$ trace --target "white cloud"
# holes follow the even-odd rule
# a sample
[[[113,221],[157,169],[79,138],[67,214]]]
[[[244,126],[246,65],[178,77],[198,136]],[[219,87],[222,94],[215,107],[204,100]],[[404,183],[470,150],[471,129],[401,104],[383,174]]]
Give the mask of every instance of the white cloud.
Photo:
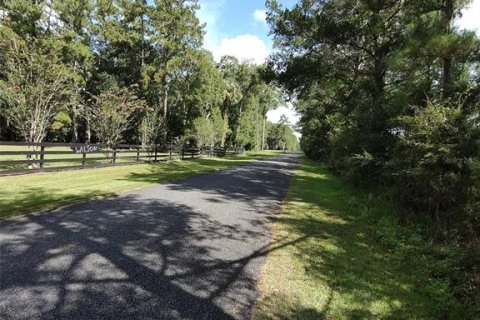
[[[456,21],[456,25],[461,29],[475,31],[480,37],[480,0],[473,0],[470,5],[462,11],[462,17]]]
[[[266,26],[267,25],[266,18],[266,11],[264,10],[258,10],[258,9],[254,11],[252,15],[255,21],[260,23]]]
[[[204,46],[207,50],[211,51],[216,61],[220,61],[221,57],[225,55],[231,55],[242,61],[248,61],[257,64],[261,64],[265,62],[269,55],[269,50],[265,42],[259,36],[248,34],[243,34],[236,36],[229,36],[222,31],[219,25],[219,20],[227,4],[225,0],[200,0],[200,10],[197,11],[197,16],[201,22],[206,24],[206,34],[204,40]]]
[[[256,64],[261,64],[265,62],[269,55],[269,51],[264,41],[257,36],[248,34],[245,34],[230,38],[223,38],[218,46],[213,46],[207,49],[211,50],[216,61],[219,61],[222,56],[227,55],[233,56],[242,61],[247,61]]]
[[[206,33],[204,39],[204,47],[209,50],[217,44],[219,43],[223,35],[219,30],[218,21],[224,9],[226,4],[225,0],[200,0],[200,8],[197,12],[197,16],[201,23],[205,24],[205,29]]]

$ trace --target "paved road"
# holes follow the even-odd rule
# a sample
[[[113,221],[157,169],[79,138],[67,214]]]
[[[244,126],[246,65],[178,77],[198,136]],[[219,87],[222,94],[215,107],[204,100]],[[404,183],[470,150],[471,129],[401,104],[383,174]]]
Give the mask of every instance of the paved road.
[[[0,319],[248,319],[257,294],[256,284],[261,266],[269,249],[269,225],[286,193],[296,160],[294,156],[284,156],[219,172],[192,177],[172,184],[160,185],[123,194],[117,197],[87,202],[49,213],[31,215],[17,220],[0,223]],[[142,176],[135,176],[131,179],[142,179]]]

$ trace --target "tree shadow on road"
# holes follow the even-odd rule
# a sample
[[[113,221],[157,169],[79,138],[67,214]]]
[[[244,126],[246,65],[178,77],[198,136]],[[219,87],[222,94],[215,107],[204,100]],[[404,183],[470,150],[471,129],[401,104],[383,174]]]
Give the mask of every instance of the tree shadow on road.
[[[76,205],[47,214],[32,215],[13,221],[0,223],[0,318],[5,319],[159,319],[239,319],[248,318],[251,307],[256,298],[256,280],[260,263],[268,252],[304,239],[297,239],[268,245],[268,233],[259,229],[255,235],[245,226],[231,230],[232,226],[223,224],[204,213],[194,211],[190,206],[129,195]],[[259,241],[250,241],[253,235]]]

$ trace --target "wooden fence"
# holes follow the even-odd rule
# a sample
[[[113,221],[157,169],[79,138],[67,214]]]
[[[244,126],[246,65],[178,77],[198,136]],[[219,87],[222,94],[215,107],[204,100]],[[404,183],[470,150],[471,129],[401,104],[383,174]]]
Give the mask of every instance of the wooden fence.
[[[43,171],[51,171],[97,167],[146,163],[180,159],[189,159],[204,156],[213,156],[220,157],[239,154],[241,150],[228,150],[224,148],[211,148],[207,147],[197,148],[184,148],[180,145],[169,144],[146,147],[139,145],[122,144],[113,146],[98,144],[68,144],[43,142],[39,143],[28,143],[24,142],[0,141],[0,175],[19,174]]]

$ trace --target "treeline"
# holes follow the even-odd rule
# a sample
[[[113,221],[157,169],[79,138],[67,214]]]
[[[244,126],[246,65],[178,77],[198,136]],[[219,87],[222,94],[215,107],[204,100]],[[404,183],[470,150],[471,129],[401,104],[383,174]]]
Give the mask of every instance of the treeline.
[[[215,63],[210,53],[202,49],[203,27],[196,16],[198,5],[196,0],[159,0],[155,1],[131,0],[62,0],[24,1],[6,0],[0,2],[0,138],[8,140],[21,139],[30,142],[50,141],[69,142],[83,142],[161,144],[190,135],[197,135],[204,145],[236,146],[259,150],[266,147],[266,112],[279,105],[282,96],[280,91],[265,81],[265,67],[241,62],[232,57],[224,57],[220,63]]]
[[[267,149],[271,150],[294,151],[300,151],[300,145],[298,140],[294,133],[293,129],[289,123],[288,118],[284,115],[282,115],[278,123],[274,123],[267,121],[265,130],[266,134],[266,141]]]
[[[469,1],[453,0],[389,0],[355,1],[345,0],[301,1],[288,11],[273,0],[268,2],[268,20],[278,48],[271,67],[277,79],[297,98],[296,107],[301,115],[302,149],[310,158],[320,160],[342,175],[359,183],[379,188],[409,211],[427,222],[435,239],[455,243],[459,241],[467,244],[471,250],[462,265],[477,275],[480,255],[480,167],[479,163],[480,131],[480,50],[479,39],[474,32],[460,31],[455,26],[455,22]]]

